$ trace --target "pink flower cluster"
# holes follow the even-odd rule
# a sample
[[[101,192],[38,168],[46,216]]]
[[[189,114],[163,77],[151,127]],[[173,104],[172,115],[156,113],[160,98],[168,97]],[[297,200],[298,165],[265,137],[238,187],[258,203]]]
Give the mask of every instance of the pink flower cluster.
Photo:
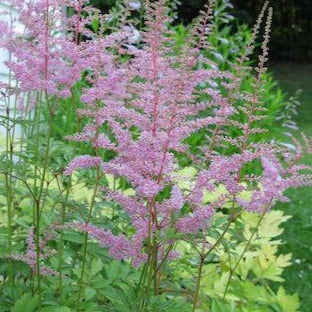
[[[66,175],[70,175],[75,171],[78,169],[85,168],[96,167],[101,165],[102,161],[103,160],[99,157],[94,157],[87,155],[83,155],[85,156],[80,156],[75,158],[65,170],[64,173]]]
[[[82,35],[88,35],[92,31],[87,31],[87,27],[91,22],[93,17],[94,9],[87,10],[84,6],[87,1],[49,0],[30,1],[6,0],[8,6],[18,11],[20,17],[18,21],[24,29],[23,35],[14,32],[14,26],[15,20],[7,24],[2,23],[0,27],[5,28],[6,32],[1,32],[1,40],[0,47],[5,49],[11,54],[10,59],[7,63],[8,68],[14,73],[15,79],[19,82],[21,91],[43,91],[50,95],[67,98],[71,95],[71,88],[76,82],[80,80],[82,71],[88,68],[88,58],[86,54],[88,43],[81,44],[77,38]],[[79,13],[70,18],[66,16],[66,6],[74,9]],[[90,13],[86,19],[83,14],[85,11]]]
[[[131,56],[130,61],[126,63],[117,62],[117,56],[111,53],[110,45],[106,45],[105,38],[93,43],[94,61],[89,80],[92,86],[84,91],[81,99],[86,103],[85,109],[79,111],[80,115],[93,120],[81,133],[70,138],[74,140],[90,141],[97,151],[102,148],[115,150],[117,156],[109,161],[101,163],[104,173],[126,178],[136,190],[136,197],[128,197],[119,192],[108,192],[107,198],[120,204],[129,215],[136,232],[132,238],[118,237],[118,241],[125,240],[124,246],[131,246],[131,256],[136,264],[146,259],[148,254],[142,248],[150,232],[162,232],[163,238],[167,229],[175,225],[172,221],[172,215],[179,214],[186,201],[181,191],[174,181],[178,163],[174,152],[184,153],[188,151],[188,146],[183,142],[190,134],[208,126],[224,124],[231,113],[231,109],[225,114],[222,108],[228,106],[227,100],[216,90],[212,91],[208,88],[200,88],[200,84],[205,84],[223,78],[223,74],[212,67],[199,69],[193,68],[201,62],[199,47],[191,46],[182,56],[174,56],[170,44],[170,32],[166,26],[169,21],[166,13],[165,1],[147,5],[147,30],[141,34],[143,46],[142,50],[134,46],[123,52]],[[73,160],[66,170],[66,174],[72,173],[75,168],[94,166],[95,157],[79,156]],[[85,231],[109,248],[111,253],[115,250],[111,235],[98,235],[99,230],[89,225]],[[197,219],[210,218],[214,210],[208,206],[195,213]],[[156,196],[168,186],[172,189],[170,197],[162,202],[155,200]],[[219,112],[214,116],[197,117],[205,109],[212,107]],[[113,138],[108,139],[108,135],[97,130],[105,124],[111,129]],[[211,102],[199,100],[201,93],[211,97]],[[160,243],[159,254],[163,253],[163,247]],[[125,258],[121,248],[121,254],[117,258]],[[139,135],[134,135],[133,130]]]
[[[28,232],[27,243],[27,248],[25,254],[14,254],[9,256],[15,260],[25,262],[33,271],[36,275],[37,268],[36,263],[37,265],[36,258],[37,256],[36,249],[34,233],[34,227],[30,227]],[[40,241],[40,262],[52,256],[52,255],[56,253],[52,250],[47,248],[47,243],[53,238],[50,233],[53,233],[53,230],[46,232],[44,237]],[[40,274],[44,275],[48,275],[57,276],[58,272],[47,266],[41,263],[40,264]]]
[[[174,40],[167,26],[170,21],[168,17],[164,0],[153,3],[148,3],[146,9],[146,30],[141,33],[142,47],[135,46],[118,37],[126,48],[119,51],[130,56],[128,61],[120,62],[120,55],[111,52],[110,46],[113,35],[106,39],[97,40],[92,44],[94,55],[89,81],[92,87],[85,89],[81,99],[86,104],[84,109],[79,111],[80,116],[90,120],[90,124],[80,133],[75,135],[71,139],[91,142],[97,152],[102,149],[114,150],[117,154],[114,158],[101,164],[104,173],[127,179],[135,190],[136,196],[128,196],[118,191],[108,191],[105,198],[119,204],[129,216],[135,233],[132,237],[118,236],[92,225],[75,223],[72,227],[86,232],[110,250],[110,254],[119,259],[132,258],[136,266],[151,256],[146,245],[149,239],[154,236],[160,237],[158,244],[158,257],[164,254],[164,247],[172,242],[166,235],[167,230],[171,228],[183,235],[206,231],[216,210],[228,202],[233,202],[246,210],[259,212],[271,208],[277,200],[285,200],[283,193],[287,188],[308,184],[311,180],[311,175],[301,175],[294,159],[299,158],[297,154],[284,160],[289,169],[284,169],[278,154],[285,155],[285,150],[266,144],[251,144],[249,135],[261,131],[253,126],[261,118],[258,113],[264,110],[257,104],[259,96],[255,85],[255,94],[245,95],[237,94],[236,85],[231,83],[232,77],[230,73],[219,71],[213,63],[201,55],[202,47],[208,48],[206,42],[207,15],[203,15],[202,21],[198,23],[185,50],[178,55],[172,51]],[[207,158],[204,162],[206,169],[201,169],[195,179],[193,187],[186,193],[180,189],[175,179],[179,164],[176,154],[190,155],[189,147],[184,140],[201,129],[215,129],[216,134],[211,140]],[[94,166],[94,161],[101,162],[99,158],[77,156],[68,167],[66,174],[72,173],[75,168]],[[246,165],[261,160],[264,173],[252,179],[242,173]],[[230,155],[221,155],[217,153],[219,145],[214,146],[214,141],[232,143],[238,151]],[[226,193],[209,203],[203,203],[205,191],[214,192],[220,184],[225,187]],[[244,99],[247,103],[245,107],[235,107],[230,101],[230,97],[219,92],[222,87],[235,99]],[[227,135],[226,130],[229,125],[237,128],[241,135],[237,138]],[[250,191],[251,197],[250,201],[241,199],[239,195],[241,191]],[[169,197],[161,200],[157,198],[166,188],[170,189]],[[112,131],[109,135],[98,130],[105,124]],[[245,122],[237,122],[237,114],[245,114]],[[198,155],[191,155],[195,165],[201,160]],[[260,63],[260,72],[264,72],[264,64]],[[218,129],[223,129],[222,135],[218,134]]]

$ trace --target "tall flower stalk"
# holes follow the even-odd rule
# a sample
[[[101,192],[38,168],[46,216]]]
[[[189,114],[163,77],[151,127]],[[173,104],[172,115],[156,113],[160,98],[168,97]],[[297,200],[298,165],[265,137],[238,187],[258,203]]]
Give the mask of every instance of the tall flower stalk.
[[[6,199],[7,208],[8,230],[8,252],[12,254],[13,228],[13,221],[14,213],[13,208],[14,184],[12,176],[13,174],[13,159],[15,143],[15,133],[16,123],[15,119],[16,115],[16,106],[18,94],[14,91],[14,82],[12,76],[13,75],[11,69],[9,69],[8,74],[8,82],[3,86],[4,88],[2,101],[4,102],[5,116],[5,159],[7,163],[8,169],[5,175]],[[13,7],[9,6],[8,19],[9,21],[5,28],[6,33],[7,32],[8,36],[13,33],[13,28],[14,26],[13,21],[12,8]],[[9,280],[12,290],[14,287],[14,275],[12,259],[8,259],[8,270]],[[9,51],[8,56],[8,61],[10,62],[12,58],[12,55]]]
[[[49,168],[51,139],[53,130],[53,118],[59,98],[69,97],[69,89],[79,80],[82,67],[80,60],[80,53],[76,42],[63,38],[58,35],[62,28],[67,17],[61,15],[64,3],[51,0],[42,0],[35,3],[30,2],[24,3],[17,1],[10,1],[10,7],[20,13],[19,21],[25,28],[23,36],[14,33],[11,19],[10,31],[1,45],[9,51],[10,58],[7,63],[10,72],[8,88],[10,94],[12,89],[11,81],[17,81],[20,87],[15,90],[17,94],[21,92],[32,94],[37,101],[34,114],[35,124],[31,131],[34,136],[35,146],[35,158],[33,188],[34,207],[33,211],[35,234],[36,266],[36,279],[37,285],[36,290],[41,302],[41,278],[40,265],[41,259],[40,232],[41,215],[44,210],[44,201],[47,184],[47,175]],[[11,253],[12,221],[12,180],[10,172],[6,177],[7,182],[9,239],[9,253]],[[7,149],[9,159],[12,163],[13,156],[14,130],[7,128]],[[48,113],[48,129],[43,129],[41,124],[43,113],[46,109]],[[41,138],[43,130],[47,131],[46,136],[45,149],[42,156]],[[9,102],[6,110],[8,115],[7,122],[11,119]],[[12,261],[9,257],[10,272],[12,272]],[[67,57],[63,58],[66,53]]]

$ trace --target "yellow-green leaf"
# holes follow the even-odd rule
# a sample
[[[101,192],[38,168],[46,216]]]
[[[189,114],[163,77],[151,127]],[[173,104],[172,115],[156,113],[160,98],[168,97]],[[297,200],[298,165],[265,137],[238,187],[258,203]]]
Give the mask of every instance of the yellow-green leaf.
[[[277,300],[282,309],[283,312],[297,312],[300,306],[298,293],[294,293],[293,295],[287,295],[285,289],[281,286],[280,286],[277,293]]]

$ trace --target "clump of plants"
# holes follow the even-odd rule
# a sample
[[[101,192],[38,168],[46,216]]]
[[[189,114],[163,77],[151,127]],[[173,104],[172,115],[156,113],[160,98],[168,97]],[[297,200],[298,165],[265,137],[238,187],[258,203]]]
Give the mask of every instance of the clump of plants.
[[[6,132],[1,157],[1,187],[5,196],[1,196],[1,298],[0,308],[4,311],[227,311],[296,311],[299,307],[297,295],[287,295],[282,285],[275,293],[269,281],[282,282],[281,272],[290,262],[291,255],[278,255],[280,224],[288,219],[280,212],[272,210],[276,202],[289,200],[284,194],[287,189],[311,184],[310,167],[302,163],[302,155],[312,152],[311,140],[302,135],[302,142],[294,141],[295,150],[271,141],[261,134],[267,131],[268,108],[264,101],[269,38],[273,11],[265,2],[254,28],[241,51],[227,66],[219,66],[217,52],[208,39],[213,32],[215,1],[209,2],[181,43],[171,26],[172,16],[165,0],[152,2],[126,1],[119,6],[118,14],[103,14],[84,0],[12,1],[8,2],[8,23],[1,22],[1,47],[8,51],[8,82],[1,85],[5,113],[0,120]],[[260,57],[254,71],[248,64],[261,28],[261,21],[264,25]],[[15,23],[22,25],[23,33],[17,33]],[[139,17],[138,10],[144,14],[144,24]],[[14,9],[20,14],[18,20],[14,16]]]

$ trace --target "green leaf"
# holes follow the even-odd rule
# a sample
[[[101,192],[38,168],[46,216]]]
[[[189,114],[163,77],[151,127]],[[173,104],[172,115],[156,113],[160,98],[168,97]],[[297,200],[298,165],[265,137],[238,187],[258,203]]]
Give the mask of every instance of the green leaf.
[[[84,290],[84,294],[86,301],[87,301],[91,300],[96,294],[96,290],[92,289],[94,288],[86,287],[85,292]]]
[[[16,302],[11,311],[12,312],[34,312],[38,306],[39,302],[39,297],[37,296],[34,297],[30,294],[25,294],[18,300]]]
[[[212,312],[230,312],[234,311],[235,305],[230,305],[214,299],[212,302],[211,311]]]
[[[105,297],[109,299],[112,302],[117,303],[121,303],[122,301],[122,294],[119,290],[115,289],[112,287],[109,286],[105,288]]]
[[[272,210],[264,217],[259,228],[259,237],[264,238],[270,238],[278,236],[282,234],[283,230],[284,229],[280,228],[281,223],[285,222],[286,221],[291,217],[289,216],[284,216],[282,211],[274,210]]]
[[[71,233],[67,232],[69,233],[64,233],[63,239],[66,241],[68,241],[74,243],[82,244],[84,240],[83,236],[82,235],[82,234],[74,232],[69,232]]]
[[[299,298],[298,294],[296,293],[292,295],[287,295],[285,289],[281,286],[280,286],[277,293],[277,300],[282,309],[283,312],[294,312],[298,311],[299,307],[300,307]]]
[[[102,263],[101,259],[97,258],[92,260],[91,267],[89,275],[90,278],[94,277],[95,275],[101,271],[103,267],[103,263]]]

